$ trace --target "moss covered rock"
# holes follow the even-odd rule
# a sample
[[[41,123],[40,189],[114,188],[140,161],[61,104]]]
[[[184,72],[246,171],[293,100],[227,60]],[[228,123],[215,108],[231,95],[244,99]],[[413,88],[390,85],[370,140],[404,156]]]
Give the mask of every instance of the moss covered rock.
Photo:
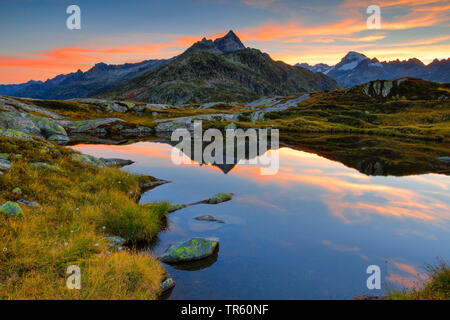
[[[166,278],[163,282],[161,282],[160,286],[161,290],[162,295],[163,294],[175,287],[175,281],[171,278]]]
[[[208,257],[214,253],[219,244],[219,238],[192,238],[191,240],[176,243],[171,245],[160,257],[161,261],[168,263],[175,263],[184,262],[203,259]]]
[[[216,204],[224,202],[229,201],[233,198],[234,194],[232,193],[219,193],[203,201],[204,203],[211,204]]]
[[[32,140],[32,137],[26,133],[23,132],[18,130],[10,129],[4,129],[0,128],[0,136],[11,138],[14,138],[24,140]]]
[[[67,136],[65,129],[54,120],[46,117],[30,114],[18,112],[4,112],[0,114],[0,126],[1,126],[7,129],[16,130],[23,132],[27,134],[43,138],[47,138],[53,136]]]
[[[23,211],[19,205],[18,203],[9,201],[1,206],[0,207],[0,214],[2,214],[11,217],[23,217],[24,215]]]

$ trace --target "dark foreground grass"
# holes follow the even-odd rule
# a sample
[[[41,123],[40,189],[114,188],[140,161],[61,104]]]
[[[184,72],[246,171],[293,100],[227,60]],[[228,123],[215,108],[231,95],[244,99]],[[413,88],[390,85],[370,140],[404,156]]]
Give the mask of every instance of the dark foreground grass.
[[[448,263],[439,260],[435,265],[427,265],[426,269],[427,271],[427,280],[420,286],[411,290],[392,290],[388,292],[388,299],[395,300],[450,300],[450,267]]]
[[[100,169],[72,160],[71,155],[74,151],[40,140],[28,141],[0,138],[0,152],[8,154],[13,165],[4,175],[0,175],[0,205],[6,202],[24,199],[38,202],[41,206],[37,208],[22,206],[24,218],[0,216],[0,299],[156,299],[159,293],[159,285],[166,272],[154,257],[130,251],[118,252],[111,250],[102,239],[106,236],[120,236],[132,243],[152,240],[160,229],[161,218],[167,211],[168,205],[162,203],[144,207],[137,203],[140,193],[137,177],[115,168]],[[66,285],[68,275],[66,271],[69,265],[78,265],[81,270],[81,290],[69,290]],[[53,166],[49,168],[35,168],[32,163],[43,162]],[[21,194],[11,192],[16,186],[22,190]]]

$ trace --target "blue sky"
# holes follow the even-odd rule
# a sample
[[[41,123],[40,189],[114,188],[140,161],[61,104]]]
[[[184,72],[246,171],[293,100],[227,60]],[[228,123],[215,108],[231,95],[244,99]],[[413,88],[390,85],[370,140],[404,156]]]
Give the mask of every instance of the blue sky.
[[[424,0],[381,0],[375,1],[353,0],[331,1],[259,0],[167,0],[163,1],[119,0],[97,1],[75,0],[70,1],[58,0],[0,0],[0,37],[2,41],[0,52],[0,83],[16,83],[34,79],[44,80],[57,74],[89,69],[96,62],[117,63],[131,62],[157,58],[168,58],[183,51],[192,43],[204,37],[213,38],[224,34],[232,28],[247,46],[255,47],[270,54],[274,58],[288,63],[305,62],[313,63],[322,62],[335,64],[351,49],[382,60],[405,59],[416,57],[427,63],[436,58],[442,59],[449,57],[450,41],[450,1]],[[366,26],[366,7],[375,3],[381,8],[381,30],[368,30]],[[66,25],[66,7],[76,3],[81,9],[81,30],[67,30]]]

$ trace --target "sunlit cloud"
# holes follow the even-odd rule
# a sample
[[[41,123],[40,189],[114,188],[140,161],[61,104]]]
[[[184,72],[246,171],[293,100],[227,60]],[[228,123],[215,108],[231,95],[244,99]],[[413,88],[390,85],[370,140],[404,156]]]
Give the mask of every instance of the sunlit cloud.
[[[382,216],[387,218],[408,219],[430,223],[445,228],[445,222],[450,221],[450,206],[420,192],[393,186],[374,183],[373,178],[362,174],[339,163],[331,161],[316,155],[287,148],[281,148],[279,152],[282,159],[290,163],[288,171],[280,162],[280,170],[276,176],[261,176],[257,167],[243,166],[236,167],[231,174],[256,181],[261,184],[275,184],[280,188],[290,188],[294,185],[303,184],[316,187],[322,190],[321,195],[322,200],[328,207],[329,213],[346,223],[359,223],[371,220],[371,215]],[[376,200],[369,200],[375,196]],[[437,185],[442,188],[442,183]]]
[[[362,259],[367,261],[368,259],[369,258],[365,255],[361,253],[361,249],[358,247],[351,247],[338,244],[335,243],[331,241],[325,240],[324,239],[321,243],[332,248],[337,251],[344,252],[352,252],[360,256]]]
[[[388,267],[388,274],[385,279],[390,283],[398,285],[403,288],[413,289],[414,288],[420,288],[427,279],[427,275],[423,272],[418,271],[416,267],[412,265],[403,262],[399,262],[395,260],[389,260]]]

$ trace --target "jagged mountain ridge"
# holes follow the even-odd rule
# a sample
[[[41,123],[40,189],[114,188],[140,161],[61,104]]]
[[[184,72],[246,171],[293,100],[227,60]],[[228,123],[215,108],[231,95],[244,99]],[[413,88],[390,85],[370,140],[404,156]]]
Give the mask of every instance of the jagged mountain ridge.
[[[172,59],[167,60],[148,60],[138,63],[129,63],[118,65],[108,65],[104,63],[99,63],[86,72],[79,70],[73,73],[57,76],[44,82],[40,81],[30,81],[25,84],[17,85],[6,85],[0,86],[0,94],[19,97],[25,97],[43,99],[61,99],[82,98],[91,97],[97,94],[114,88],[139,75],[169,63]]]
[[[211,50],[211,41],[201,41],[200,44],[210,44],[205,47],[196,44],[172,62],[158,69],[141,76],[114,90],[98,95],[102,98],[140,101],[144,102],[178,104],[189,103],[198,103],[211,101],[244,102],[253,100],[261,96],[274,95],[291,95],[295,93],[335,89],[339,87],[335,81],[326,75],[319,73],[315,74],[307,69],[289,65],[279,61],[272,60],[269,55],[256,49],[246,48],[218,54],[216,50]]]
[[[206,51],[216,54],[222,54],[240,50],[245,49],[245,47],[241,41],[231,29],[224,37],[218,38],[214,40],[209,40],[205,38],[195,43],[189,48],[185,52],[190,52],[199,50]]]
[[[337,81],[342,87],[351,87],[355,85],[374,80],[389,80],[404,77],[413,77],[436,82],[450,82],[450,59],[446,59],[440,60],[436,59],[428,65],[415,58],[402,61],[398,60],[387,62],[385,61],[381,62],[376,58],[371,59],[361,53],[350,51],[338,64],[331,66],[321,63],[312,66],[306,63],[296,64],[315,72],[321,72],[328,75]]]

